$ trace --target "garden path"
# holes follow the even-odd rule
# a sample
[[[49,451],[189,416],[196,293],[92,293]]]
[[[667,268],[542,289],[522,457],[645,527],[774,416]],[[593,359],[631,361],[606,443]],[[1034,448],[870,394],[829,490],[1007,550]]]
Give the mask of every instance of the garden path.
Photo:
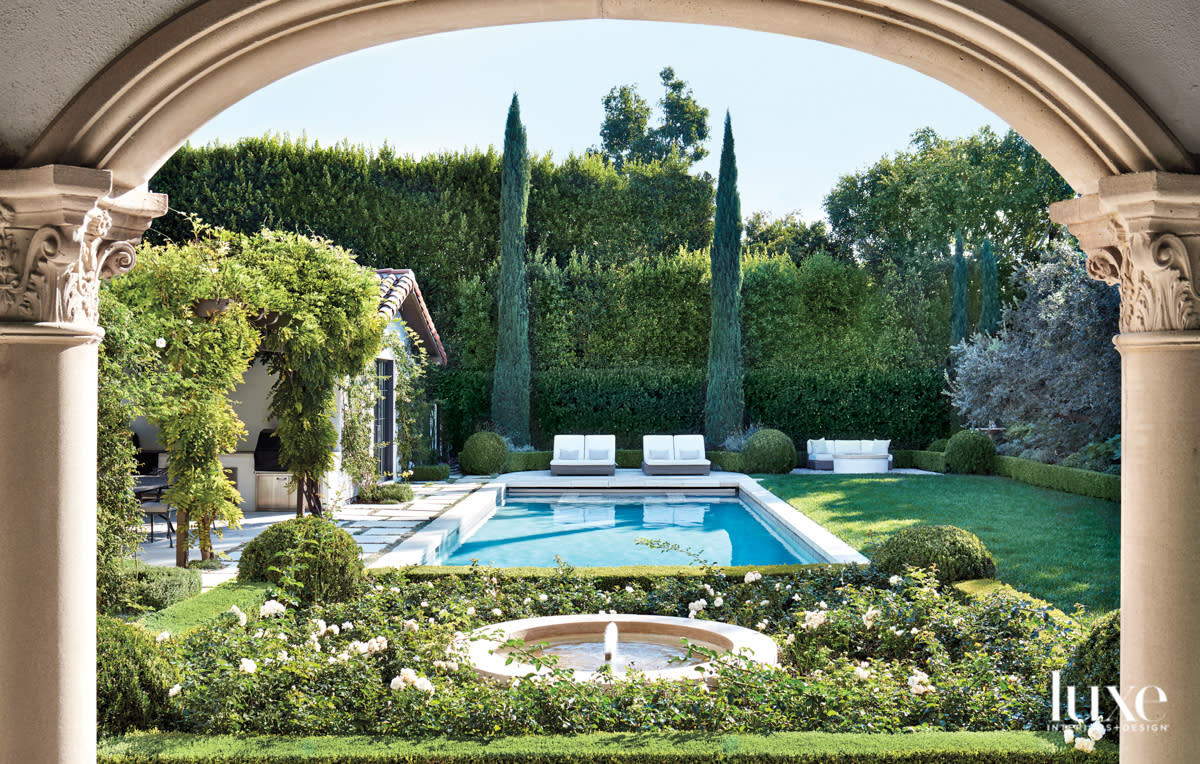
[[[414,501],[392,505],[350,504],[331,512],[334,521],[351,535],[359,545],[362,558],[367,565],[389,551],[482,485],[486,478],[478,480],[466,479],[413,485]],[[203,589],[207,590],[236,576],[238,560],[245,545],[269,526],[295,516],[293,511],[255,511],[246,513],[240,528],[220,527],[221,537],[213,534],[213,549],[227,557],[222,568],[202,571]],[[155,541],[143,541],[135,557],[149,566],[175,565],[175,550],[170,547],[160,520],[156,525]],[[142,526],[142,532],[149,534],[149,524]]]

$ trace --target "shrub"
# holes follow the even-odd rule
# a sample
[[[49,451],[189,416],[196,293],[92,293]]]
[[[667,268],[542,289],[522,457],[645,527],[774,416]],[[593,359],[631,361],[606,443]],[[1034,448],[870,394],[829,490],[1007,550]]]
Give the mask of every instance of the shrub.
[[[100,615],[97,620],[97,732],[106,735],[119,734],[130,729],[145,729],[153,726],[164,715],[168,700],[168,687],[174,683],[175,675],[171,665],[160,652],[154,636],[139,627],[132,626],[112,617]]]
[[[503,472],[514,472],[540,470],[548,470],[553,454],[549,451],[510,451],[505,461]]]
[[[950,471],[967,474],[985,474],[993,470],[996,453],[995,444],[985,434],[972,430],[966,430],[955,434],[949,440],[945,449],[946,464]]]
[[[1084,639],[1074,650],[1063,673],[1064,683],[1075,685],[1077,688],[1095,686],[1103,688],[1110,685],[1119,687],[1120,649],[1120,611],[1116,610],[1109,613],[1095,622]]]
[[[357,544],[347,532],[321,517],[308,516],[285,521],[269,527],[245,546],[238,567],[240,580],[265,580],[281,586],[294,600],[312,602],[343,601],[358,591],[364,577]]]
[[[741,454],[745,471],[752,473],[788,473],[795,467],[797,455],[795,446],[790,438],[781,431],[772,429],[761,429],[746,439]]]
[[[202,585],[200,572],[191,568],[142,566],[135,569],[132,576],[133,600],[136,607],[151,610],[160,610],[199,593]]]
[[[897,450],[892,452],[894,460],[893,468],[914,468],[934,472],[946,472],[944,453],[932,451]]]
[[[502,437],[498,433],[487,431],[481,431],[475,433],[468,438],[459,455],[459,461],[462,471],[466,474],[486,475],[500,473],[504,468],[507,455],[507,448]]]
[[[925,450],[935,452],[945,452],[949,439],[945,438],[941,438],[933,441],[927,446]]]
[[[712,464],[713,468],[718,468],[725,471],[732,472],[745,472],[744,465],[744,459],[742,454],[734,451],[707,451],[706,456]]]
[[[968,531],[952,526],[935,526],[921,525],[902,529],[868,551],[867,555],[878,570],[889,575],[904,573],[905,566],[924,568],[935,565],[937,578],[945,584],[962,580],[994,577],[995,565],[992,557],[978,537]]]
[[[379,484],[358,490],[358,499],[359,503],[380,504],[392,504],[408,502],[412,501],[414,497],[412,487],[407,483],[394,483]]]
[[[416,482],[441,481],[448,479],[450,474],[450,468],[448,464],[438,464],[434,465],[415,465],[412,469],[412,474],[409,481]]]
[[[1115,501],[1119,501],[1121,496],[1121,485],[1120,476],[1107,474],[1043,463],[1017,457],[997,456],[995,460],[995,469],[997,474],[1032,485],[1070,493]]]
[[[1063,684],[1075,686],[1085,705],[1089,686],[1101,688],[1102,712],[1107,719],[1115,710],[1114,702],[1104,688],[1109,686],[1120,687],[1120,611],[1116,610],[1097,620],[1092,626],[1084,640],[1078,644],[1069,659],[1062,676]]]

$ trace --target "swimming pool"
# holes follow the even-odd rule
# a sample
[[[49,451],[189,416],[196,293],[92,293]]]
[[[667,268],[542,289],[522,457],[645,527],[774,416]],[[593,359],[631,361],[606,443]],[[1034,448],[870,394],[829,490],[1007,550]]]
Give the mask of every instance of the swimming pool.
[[[504,503],[469,535],[445,547],[436,562],[445,565],[466,565],[477,559],[481,564],[501,567],[554,565],[556,554],[573,566],[595,566],[696,564],[688,555],[675,551],[661,551],[636,542],[640,538],[658,539],[697,551],[700,560],[723,565],[795,564],[825,562],[825,558],[752,503],[743,501],[732,490],[724,495],[681,493],[598,493],[570,492],[548,495],[531,495],[510,491]]]

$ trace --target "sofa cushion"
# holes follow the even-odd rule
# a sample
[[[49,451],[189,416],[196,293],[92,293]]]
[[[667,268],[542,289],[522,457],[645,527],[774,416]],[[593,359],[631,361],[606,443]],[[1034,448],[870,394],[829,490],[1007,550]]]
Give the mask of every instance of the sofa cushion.
[[[861,441],[853,440],[837,440],[833,442],[832,453],[836,455],[853,455],[862,453],[862,448]]]
[[[890,440],[876,440],[872,441],[871,453],[879,455],[887,454],[890,446]]]
[[[830,453],[830,446],[824,437],[819,439],[810,439],[808,442],[808,452],[810,456],[814,454],[826,454]]]

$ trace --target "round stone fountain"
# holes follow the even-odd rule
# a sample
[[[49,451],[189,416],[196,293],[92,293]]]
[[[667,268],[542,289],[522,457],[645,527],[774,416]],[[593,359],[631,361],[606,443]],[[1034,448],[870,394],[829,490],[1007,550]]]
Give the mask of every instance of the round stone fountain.
[[[572,669],[574,681],[588,681],[606,664],[616,675],[632,670],[643,672],[648,678],[698,682],[705,675],[696,668],[707,663],[702,655],[687,656],[687,647],[683,642],[721,652],[729,651],[760,663],[777,664],[777,647],[770,637],[743,627],[718,622],[665,616],[614,614],[595,614],[539,617],[510,621],[484,627],[473,632],[468,647],[469,660],[480,677],[504,681],[534,673],[535,666],[518,659],[506,664],[510,657],[504,643],[512,639],[523,640],[525,648],[537,655],[558,656],[557,667]]]

